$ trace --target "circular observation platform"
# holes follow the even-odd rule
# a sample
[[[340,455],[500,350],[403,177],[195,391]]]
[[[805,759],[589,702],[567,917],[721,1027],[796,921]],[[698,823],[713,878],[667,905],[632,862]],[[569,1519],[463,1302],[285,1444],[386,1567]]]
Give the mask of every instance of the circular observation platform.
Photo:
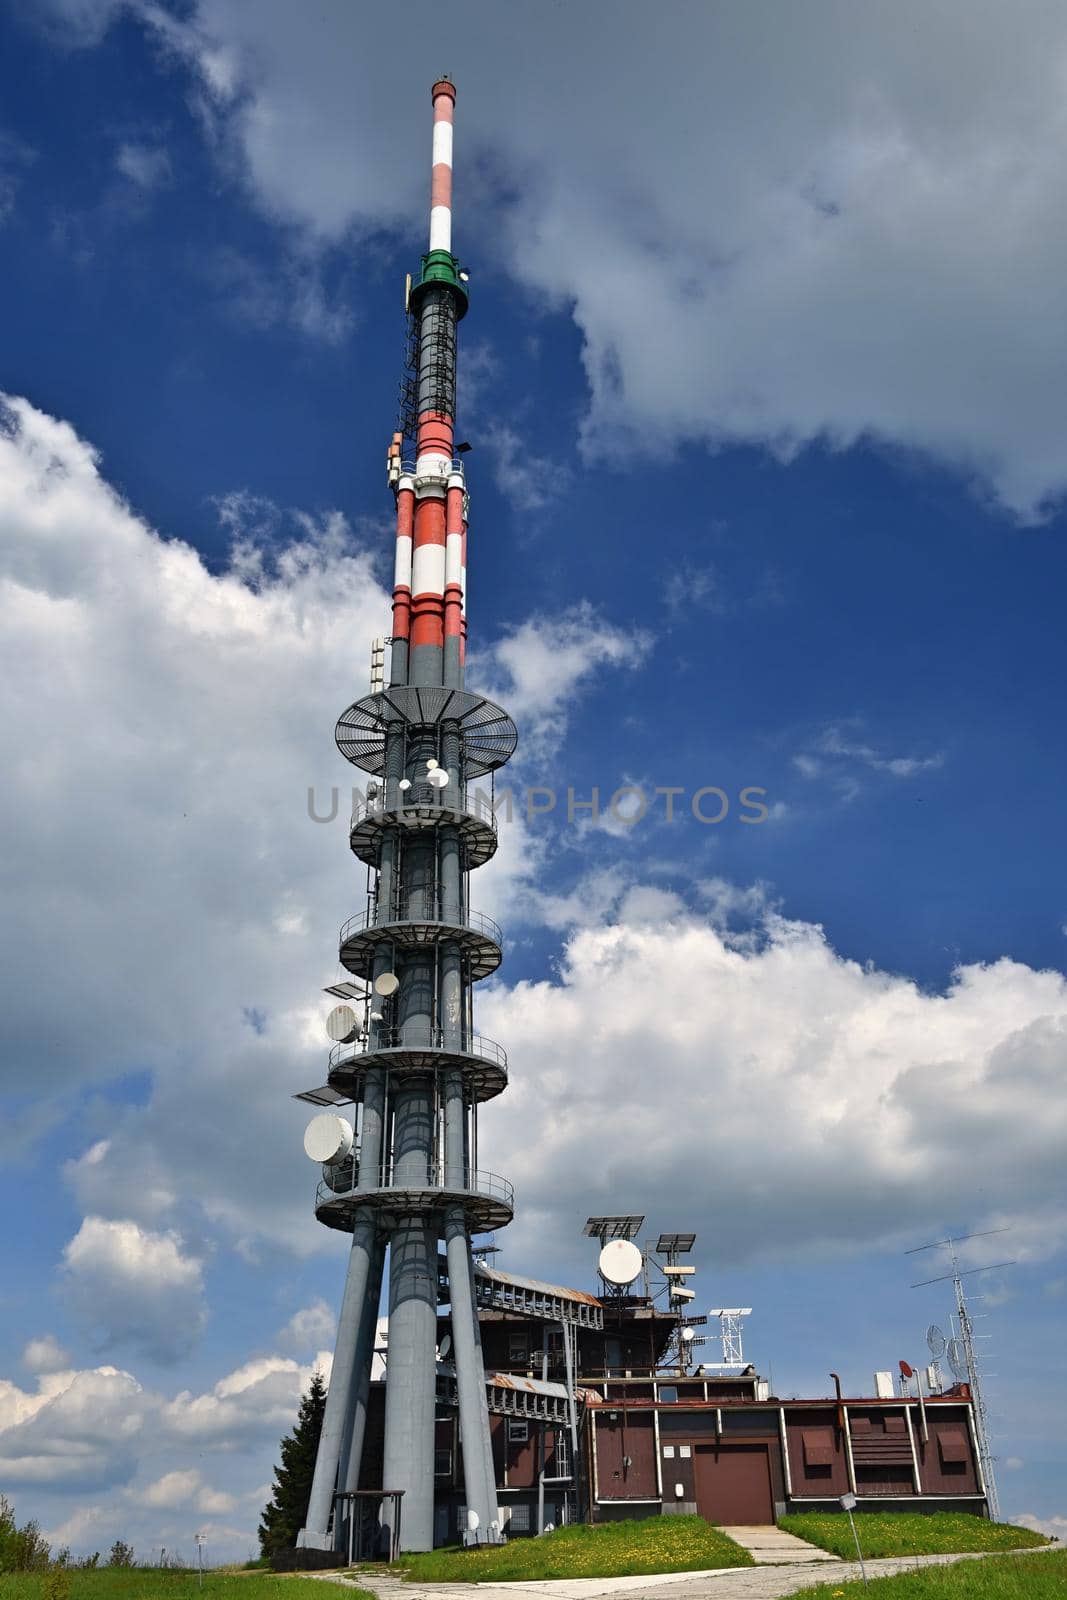
[[[391,1182],[386,1171],[377,1175],[383,1180],[377,1187],[357,1189],[358,1167],[346,1163],[320,1182],[316,1194],[315,1214],[318,1221],[340,1231],[352,1232],[356,1212],[367,1207],[389,1220],[462,1208],[472,1233],[490,1232],[512,1221],[514,1210],[514,1187],[500,1175],[483,1171],[469,1171],[461,1183],[452,1178],[446,1183],[444,1172],[431,1166],[426,1183]]]
[[[357,858],[372,868],[377,866],[383,833],[390,829],[431,830],[446,826],[456,830],[465,853],[467,869],[472,870],[487,863],[496,852],[498,841],[496,817],[480,796],[464,796],[451,787],[439,790],[427,783],[414,785],[388,804],[380,797],[360,803],[353,812],[350,825],[350,846]]]
[[[469,1035],[461,1044],[445,1046],[439,1034],[421,1042],[405,1039],[402,1029],[379,1029],[376,1038],[365,1042],[340,1043],[330,1051],[328,1086],[352,1101],[358,1097],[367,1073],[373,1070],[386,1070],[398,1076],[422,1076],[453,1070],[461,1072],[467,1096],[480,1103],[496,1097],[506,1088],[508,1079],[506,1051],[494,1041],[478,1035]]]
[[[339,717],[334,736],[341,754],[354,765],[377,777],[384,773],[386,739],[391,729],[405,734],[415,730],[438,729],[443,722],[457,724],[462,738],[464,772],[467,778],[479,777],[505,764],[517,746],[517,731],[511,718],[499,706],[481,696],[461,690],[434,686],[402,685],[389,688],[357,700]]]
[[[370,980],[375,950],[384,942],[408,950],[434,945],[445,940],[458,944],[467,964],[471,982],[487,977],[498,968],[502,959],[503,933],[493,919],[474,911],[464,911],[448,918],[423,917],[411,919],[377,920],[377,912],[373,910],[352,917],[343,927],[340,934],[339,959],[347,971],[360,978]]]

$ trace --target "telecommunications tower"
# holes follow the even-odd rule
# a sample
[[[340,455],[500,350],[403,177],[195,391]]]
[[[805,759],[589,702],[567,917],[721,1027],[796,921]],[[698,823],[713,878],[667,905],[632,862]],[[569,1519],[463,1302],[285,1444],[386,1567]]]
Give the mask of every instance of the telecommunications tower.
[[[433,148],[429,248],[408,291],[408,368],[401,390],[401,419],[387,456],[388,479],[397,509],[390,673],[385,682],[383,640],[372,652],[371,692],[346,709],[336,727],[341,754],[373,778],[351,821],[350,848],[369,869],[367,906],[340,930],[340,962],[355,980],[330,990],[347,1002],[332,1012],[327,1029],[335,1041],[327,1084],[300,1097],[320,1106],[350,1106],[349,1116],[323,1110],[309,1125],[304,1148],[323,1168],[315,1215],[352,1238],[332,1372],[302,1547],[342,1549],[359,1482],[380,1293],[388,1248],[388,1331],[382,1513],[383,1544],[417,1552],[434,1543],[434,1454],[438,1307],[446,1270],[470,1540],[501,1538],[471,1254],[471,1236],[506,1225],[514,1213],[511,1184],[478,1168],[478,1106],[506,1088],[506,1054],[473,1031],[472,986],[501,963],[501,930],[468,906],[469,873],[493,856],[497,841],[494,811],[469,785],[506,762],[517,744],[514,723],[499,707],[464,688],[468,500],[463,467],[454,447],[457,325],[468,309],[467,275],[452,252],[451,209],[454,85],[446,77],[433,84]]]

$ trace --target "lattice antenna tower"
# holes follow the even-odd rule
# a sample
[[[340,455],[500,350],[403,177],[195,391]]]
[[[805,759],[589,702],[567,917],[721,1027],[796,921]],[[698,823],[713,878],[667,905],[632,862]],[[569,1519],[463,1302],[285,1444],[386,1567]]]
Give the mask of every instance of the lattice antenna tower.
[[[745,1364],[742,1339],[744,1319],[752,1314],[752,1307],[733,1308],[714,1308],[708,1314],[719,1318],[720,1324],[723,1357],[722,1366],[728,1368],[742,1368]]]
[[[1015,1261],[1005,1261],[967,1270],[960,1270],[957,1246],[968,1240],[1011,1231],[1008,1226],[949,1238],[912,1248],[906,1255],[937,1248],[947,1249],[952,1265],[952,1272],[913,1284],[913,1288],[949,1281],[953,1284],[959,1335],[948,1346],[948,1359],[955,1378],[968,1383],[972,1397],[975,1433],[990,1518],[997,1522],[1001,1516],[995,1477],[995,1461],[988,1410],[972,1315],[968,1303],[963,1278],[1013,1265]]]

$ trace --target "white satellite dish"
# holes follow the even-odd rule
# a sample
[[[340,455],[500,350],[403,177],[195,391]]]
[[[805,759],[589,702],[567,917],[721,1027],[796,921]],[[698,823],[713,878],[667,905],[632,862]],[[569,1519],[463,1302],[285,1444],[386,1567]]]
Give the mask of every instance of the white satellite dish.
[[[326,1031],[329,1038],[336,1042],[348,1042],[354,1038],[358,1030],[358,1018],[353,1008],[346,1004],[340,1004],[332,1009],[326,1020]]]
[[[480,1518],[478,1512],[470,1508],[467,1512],[467,1527],[470,1532],[476,1532],[480,1525]]]
[[[334,1113],[322,1113],[313,1118],[307,1127],[304,1137],[304,1148],[307,1155],[313,1161],[331,1165],[344,1161],[353,1152],[354,1134],[351,1124],[344,1118]]]
[[[961,1343],[956,1337],[949,1341],[947,1349],[947,1357],[951,1370],[958,1381],[967,1381],[969,1377],[965,1352]]]
[[[690,1327],[684,1327],[681,1332],[681,1337],[684,1342],[691,1342],[694,1338],[694,1330]]]
[[[432,772],[438,768],[438,761],[436,757],[426,758],[426,762],[425,764],[428,772]]]
[[[400,780],[399,779],[398,788],[405,793],[411,786],[411,780],[406,777]]]
[[[451,1335],[445,1334],[442,1339],[438,1351],[438,1358],[442,1360],[446,1359],[451,1349],[452,1342]]]
[[[926,1343],[931,1354],[936,1360],[944,1354],[946,1347],[946,1337],[938,1325],[929,1325],[926,1334]]]
[[[623,1288],[632,1283],[640,1275],[643,1265],[643,1258],[640,1249],[630,1240],[618,1238],[607,1242],[601,1250],[598,1262],[598,1270],[607,1283]]]
[[[427,774],[428,781],[435,787],[439,789],[448,785],[448,773],[442,768],[436,767]]]
[[[383,972],[374,982],[374,990],[379,996],[388,997],[395,993],[399,986],[399,978],[393,972]]]

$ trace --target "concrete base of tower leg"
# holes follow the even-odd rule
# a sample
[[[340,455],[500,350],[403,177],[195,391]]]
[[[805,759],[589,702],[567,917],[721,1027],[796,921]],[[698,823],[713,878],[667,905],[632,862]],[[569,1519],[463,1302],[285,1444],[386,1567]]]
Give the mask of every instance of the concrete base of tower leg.
[[[335,1553],[334,1534],[310,1529],[302,1529],[297,1536],[297,1548]]]

